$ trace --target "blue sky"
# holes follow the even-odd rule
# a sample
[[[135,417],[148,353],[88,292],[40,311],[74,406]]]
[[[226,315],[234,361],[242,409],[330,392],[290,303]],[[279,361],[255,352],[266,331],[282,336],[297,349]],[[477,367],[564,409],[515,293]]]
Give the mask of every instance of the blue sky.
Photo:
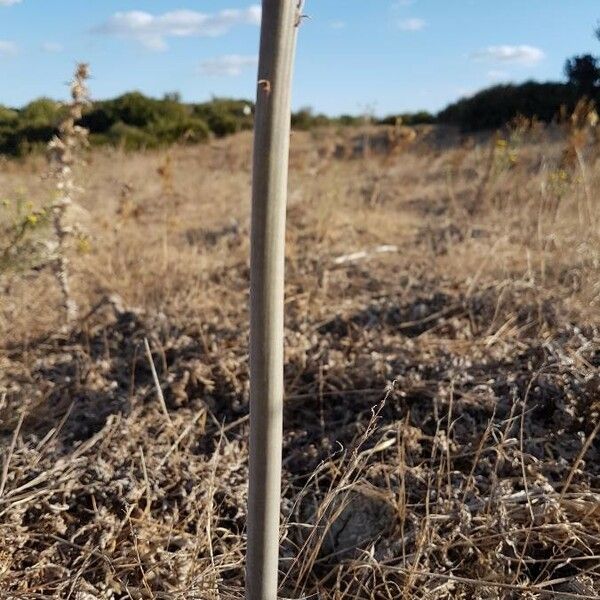
[[[420,109],[437,110],[454,99],[496,82],[561,79],[565,57],[586,52],[600,53],[600,43],[593,36],[593,29],[600,18],[600,1],[594,0],[307,0],[305,11],[310,16],[301,27],[294,94],[294,107],[308,106],[332,114],[372,111],[378,114]],[[93,73],[92,90],[94,98],[106,98],[134,89],[156,96],[178,90],[186,101],[202,101],[214,95],[253,97],[261,2],[251,0],[0,0],[0,104],[19,106],[37,96],[65,97],[65,83],[77,60],[90,61]]]

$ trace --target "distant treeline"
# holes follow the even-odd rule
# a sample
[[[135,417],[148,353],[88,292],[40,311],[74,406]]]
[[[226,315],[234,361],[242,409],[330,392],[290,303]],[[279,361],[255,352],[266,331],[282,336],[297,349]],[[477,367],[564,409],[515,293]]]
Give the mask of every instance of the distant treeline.
[[[317,127],[332,126],[358,126],[367,123],[374,123],[380,125],[393,125],[397,123],[410,126],[422,124],[432,124],[436,122],[436,116],[426,111],[422,111],[411,113],[402,113],[390,115],[380,119],[367,115],[360,116],[344,114],[337,117],[330,117],[324,114],[314,114],[310,108],[303,108],[292,114],[292,127],[297,130],[309,130]]]
[[[458,126],[464,131],[472,131],[497,129],[505,125],[519,115],[530,118],[537,117],[540,121],[548,123],[559,117],[565,110],[569,114],[582,96],[576,87],[569,84],[557,83],[540,83],[531,81],[518,85],[499,85],[483,90],[470,97],[462,99],[448,106],[437,115],[437,122]]]
[[[253,104],[245,100],[221,99],[216,98],[209,102],[197,104],[183,104],[177,94],[167,95],[162,99],[154,99],[133,91],[112,100],[94,102],[86,111],[79,124],[89,129],[91,144],[104,144],[108,143],[128,149],[153,148],[179,141],[200,142],[212,136],[222,136],[246,129],[251,129],[253,124]],[[21,109],[10,109],[0,106],[0,153],[20,156],[46,144],[56,132],[65,110],[61,104],[46,97],[32,102]]]
[[[79,124],[89,130],[91,143],[95,145],[110,144],[129,150],[156,148],[178,142],[198,143],[213,137],[220,137],[253,128],[254,103],[248,100],[216,98],[208,102],[196,104],[183,103],[177,94],[170,94],[161,99],[155,99],[134,91],[111,100],[94,102],[86,111]],[[19,109],[12,109],[0,106],[0,154],[22,156],[47,144],[56,132],[65,110],[61,104],[49,98],[40,98]],[[293,128],[300,130],[307,130],[322,126],[351,126],[365,123],[365,117],[346,115],[334,118],[321,114],[314,114],[310,108],[303,108],[292,114]],[[428,112],[401,115],[404,124],[435,123],[435,117]],[[396,115],[379,121],[383,123],[394,123]]]
[[[182,103],[177,94],[166,95],[163,99],[154,99],[134,91],[111,100],[94,102],[85,113],[80,124],[89,129],[91,144],[110,144],[129,150],[150,149],[178,142],[198,143],[213,137],[220,137],[253,128],[254,104],[249,100],[216,98],[208,102],[196,104]],[[345,115],[333,118],[323,114],[316,114],[309,108],[300,109],[292,115],[292,126],[300,131],[326,126],[359,126],[367,121],[382,124],[401,123],[408,126],[437,123],[455,125],[466,131],[496,129],[508,123],[517,116],[536,117],[541,121],[550,122],[563,110],[572,110],[582,94],[597,100],[599,93],[595,86],[585,90],[573,83],[539,83],[531,81],[518,85],[498,85],[453,103],[436,115],[425,112],[391,115],[382,119]],[[21,156],[45,145],[55,133],[65,110],[59,102],[43,97],[18,110],[0,106],[0,154]]]

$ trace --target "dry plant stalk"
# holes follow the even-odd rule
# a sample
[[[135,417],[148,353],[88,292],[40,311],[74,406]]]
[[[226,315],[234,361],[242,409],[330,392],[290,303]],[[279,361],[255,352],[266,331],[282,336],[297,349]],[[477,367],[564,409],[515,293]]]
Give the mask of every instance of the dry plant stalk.
[[[263,4],[255,127],[252,204],[250,376],[250,462],[248,516],[248,539],[246,585],[246,600],[276,600],[278,585],[279,531],[282,452],[283,398],[284,276],[285,226],[291,116],[291,83],[297,30],[301,17],[302,0],[264,0]]]
[[[71,100],[65,117],[59,127],[59,132],[48,144],[48,154],[51,165],[52,173],[56,180],[56,198],[51,206],[52,219],[56,243],[56,255],[51,264],[61,292],[65,319],[69,324],[78,317],[78,305],[71,295],[69,264],[67,253],[68,238],[74,234],[74,228],[66,223],[66,215],[73,203],[73,196],[77,190],[73,176],[72,167],[77,161],[77,152],[88,144],[88,130],[75,124],[81,119],[85,107],[89,102],[87,83],[89,76],[89,65],[80,62],[76,68],[74,76],[70,84]]]
[[[156,173],[160,176],[162,196],[162,202],[164,209],[164,215],[163,213],[164,223],[162,240],[163,258],[163,269],[166,274],[169,264],[169,250],[168,245],[169,241],[168,237],[169,229],[169,208],[174,196],[174,189],[172,157],[170,153],[167,153],[164,160],[158,168]]]

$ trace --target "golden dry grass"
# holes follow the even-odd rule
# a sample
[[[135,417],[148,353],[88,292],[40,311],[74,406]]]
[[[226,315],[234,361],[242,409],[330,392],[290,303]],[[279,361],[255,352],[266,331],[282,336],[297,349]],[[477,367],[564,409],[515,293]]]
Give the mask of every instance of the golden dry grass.
[[[520,128],[499,139],[460,140],[456,133],[429,127],[400,155],[335,159],[330,142],[351,132],[293,133],[287,254],[286,399],[281,567],[282,596],[293,598],[490,598],[597,597],[600,562],[598,403],[600,392],[600,204],[600,163],[593,143],[578,147],[581,160],[565,164],[567,138],[560,131]],[[247,449],[247,324],[250,135],[244,134],[208,145],[137,154],[95,150],[78,175],[85,188],[77,218],[89,236],[89,248],[72,256],[74,294],[86,317],[72,332],[60,332],[59,292],[47,271],[2,274],[0,416],[4,467],[0,479],[0,596],[15,598],[237,598],[242,597]],[[3,163],[0,188],[7,198],[19,193],[41,203],[49,191],[42,160]],[[148,338],[170,416],[162,412],[143,347]],[[122,301],[101,302],[115,293]]]

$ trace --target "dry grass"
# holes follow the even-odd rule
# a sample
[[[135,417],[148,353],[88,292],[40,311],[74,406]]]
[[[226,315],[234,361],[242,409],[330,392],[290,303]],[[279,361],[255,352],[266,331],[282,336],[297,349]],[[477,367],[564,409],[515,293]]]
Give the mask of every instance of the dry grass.
[[[578,142],[578,161],[564,165],[566,135],[521,125],[503,139],[460,141],[454,133],[429,128],[404,154],[336,160],[324,147],[349,133],[293,134],[287,270],[286,387],[281,594],[289,598],[586,598],[600,595],[600,449],[597,437],[600,388],[600,205],[600,165],[594,144]],[[48,273],[4,274],[1,280],[0,432],[4,446],[0,491],[0,598],[242,598],[247,461],[247,312],[250,137],[245,134],[207,146],[136,155],[94,151],[85,170],[84,219],[92,249],[73,258],[73,292],[85,318],[70,334],[59,333],[60,303]],[[8,196],[20,190],[35,201],[44,199],[43,164],[32,160],[2,165],[0,188]],[[148,339],[170,419],[164,415],[143,343]]]

